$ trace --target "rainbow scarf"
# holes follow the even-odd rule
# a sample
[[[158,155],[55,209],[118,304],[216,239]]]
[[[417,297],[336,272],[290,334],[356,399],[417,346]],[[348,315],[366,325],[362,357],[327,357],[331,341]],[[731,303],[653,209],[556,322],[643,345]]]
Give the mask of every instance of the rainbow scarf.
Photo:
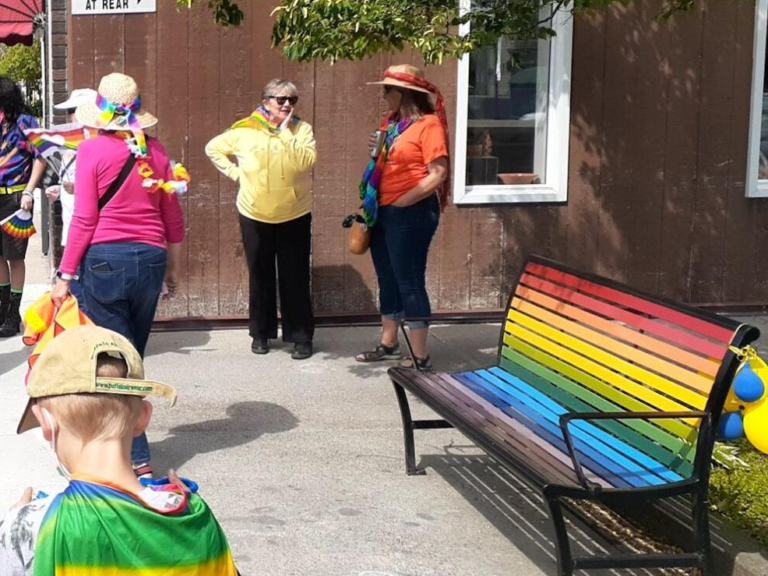
[[[230,129],[245,127],[252,128],[259,128],[267,130],[270,134],[277,135],[281,132],[278,125],[274,124],[270,117],[270,114],[264,106],[260,105],[249,117],[237,121]],[[300,120],[298,116],[294,116],[291,123],[295,126]]]
[[[364,173],[363,178],[359,187],[360,197],[362,201],[363,215],[367,226],[372,227],[377,220],[378,208],[378,192],[380,187],[383,170],[389,150],[397,137],[413,124],[414,119],[409,116],[398,121],[391,114],[387,119],[386,137],[381,151],[377,158],[371,159]]]
[[[132,104],[122,105],[114,103],[105,98],[101,94],[97,94],[96,103],[101,111],[100,119],[104,127],[108,126],[113,120],[120,126],[130,130],[133,134],[138,145],[139,155],[143,156],[147,156],[147,148],[145,136],[142,128],[135,113],[141,109],[141,101],[138,95]]]
[[[236,570],[225,535],[205,502],[193,493],[184,498],[183,511],[162,513],[149,507],[136,496],[115,485],[83,476],[73,476],[68,488],[55,498],[41,525],[37,540],[33,569],[36,576],[236,576]],[[167,486],[170,490],[179,491],[177,486]]]

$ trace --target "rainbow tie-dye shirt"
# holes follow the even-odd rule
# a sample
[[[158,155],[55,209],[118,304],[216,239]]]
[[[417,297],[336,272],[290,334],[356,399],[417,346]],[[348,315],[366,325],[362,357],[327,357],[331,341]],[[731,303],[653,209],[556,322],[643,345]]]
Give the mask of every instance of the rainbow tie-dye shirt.
[[[236,570],[225,535],[205,502],[194,493],[184,497],[179,493],[168,494],[171,502],[177,502],[176,510],[161,511],[137,495],[103,481],[82,476],[73,476],[69,486],[52,500],[37,532],[31,573],[37,576],[237,576]]]

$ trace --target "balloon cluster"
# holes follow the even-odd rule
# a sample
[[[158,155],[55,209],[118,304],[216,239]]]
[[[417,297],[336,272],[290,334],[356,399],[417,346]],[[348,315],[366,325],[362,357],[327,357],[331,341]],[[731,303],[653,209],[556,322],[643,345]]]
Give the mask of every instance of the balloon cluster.
[[[734,378],[733,384],[726,399],[723,413],[719,423],[718,429],[720,437],[727,440],[735,440],[745,436],[758,450],[768,454],[768,398],[766,382],[768,381],[768,366],[750,346],[738,351],[744,362]]]

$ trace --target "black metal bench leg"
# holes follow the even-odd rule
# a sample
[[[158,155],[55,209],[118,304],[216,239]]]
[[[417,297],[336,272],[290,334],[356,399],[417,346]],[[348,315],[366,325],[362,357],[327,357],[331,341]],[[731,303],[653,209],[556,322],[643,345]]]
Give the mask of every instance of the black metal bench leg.
[[[406,393],[403,387],[393,382],[401,414],[403,425],[406,472],[409,475],[423,475],[427,473],[422,469],[417,468],[415,460],[414,426]]]
[[[567,531],[565,521],[562,510],[562,506],[557,497],[545,491],[545,497],[547,501],[554,528],[557,559],[557,572],[558,576],[573,576],[573,563]]]
[[[711,573],[712,559],[709,519],[709,507],[708,498],[706,492],[702,492],[692,497],[693,505],[693,517],[694,539],[696,550],[702,557],[702,566],[700,570],[701,576],[707,576]]]

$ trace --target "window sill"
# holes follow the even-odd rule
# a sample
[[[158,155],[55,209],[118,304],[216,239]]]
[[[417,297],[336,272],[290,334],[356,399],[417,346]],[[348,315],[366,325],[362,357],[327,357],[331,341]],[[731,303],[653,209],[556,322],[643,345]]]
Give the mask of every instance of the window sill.
[[[758,180],[756,186],[748,188],[747,198],[764,198],[768,197],[768,180]]]
[[[516,185],[514,186],[468,186],[460,197],[457,193],[453,202],[458,205],[501,204],[546,203],[565,202],[567,198],[566,194],[557,191],[549,185]],[[765,193],[768,195],[768,188]]]

